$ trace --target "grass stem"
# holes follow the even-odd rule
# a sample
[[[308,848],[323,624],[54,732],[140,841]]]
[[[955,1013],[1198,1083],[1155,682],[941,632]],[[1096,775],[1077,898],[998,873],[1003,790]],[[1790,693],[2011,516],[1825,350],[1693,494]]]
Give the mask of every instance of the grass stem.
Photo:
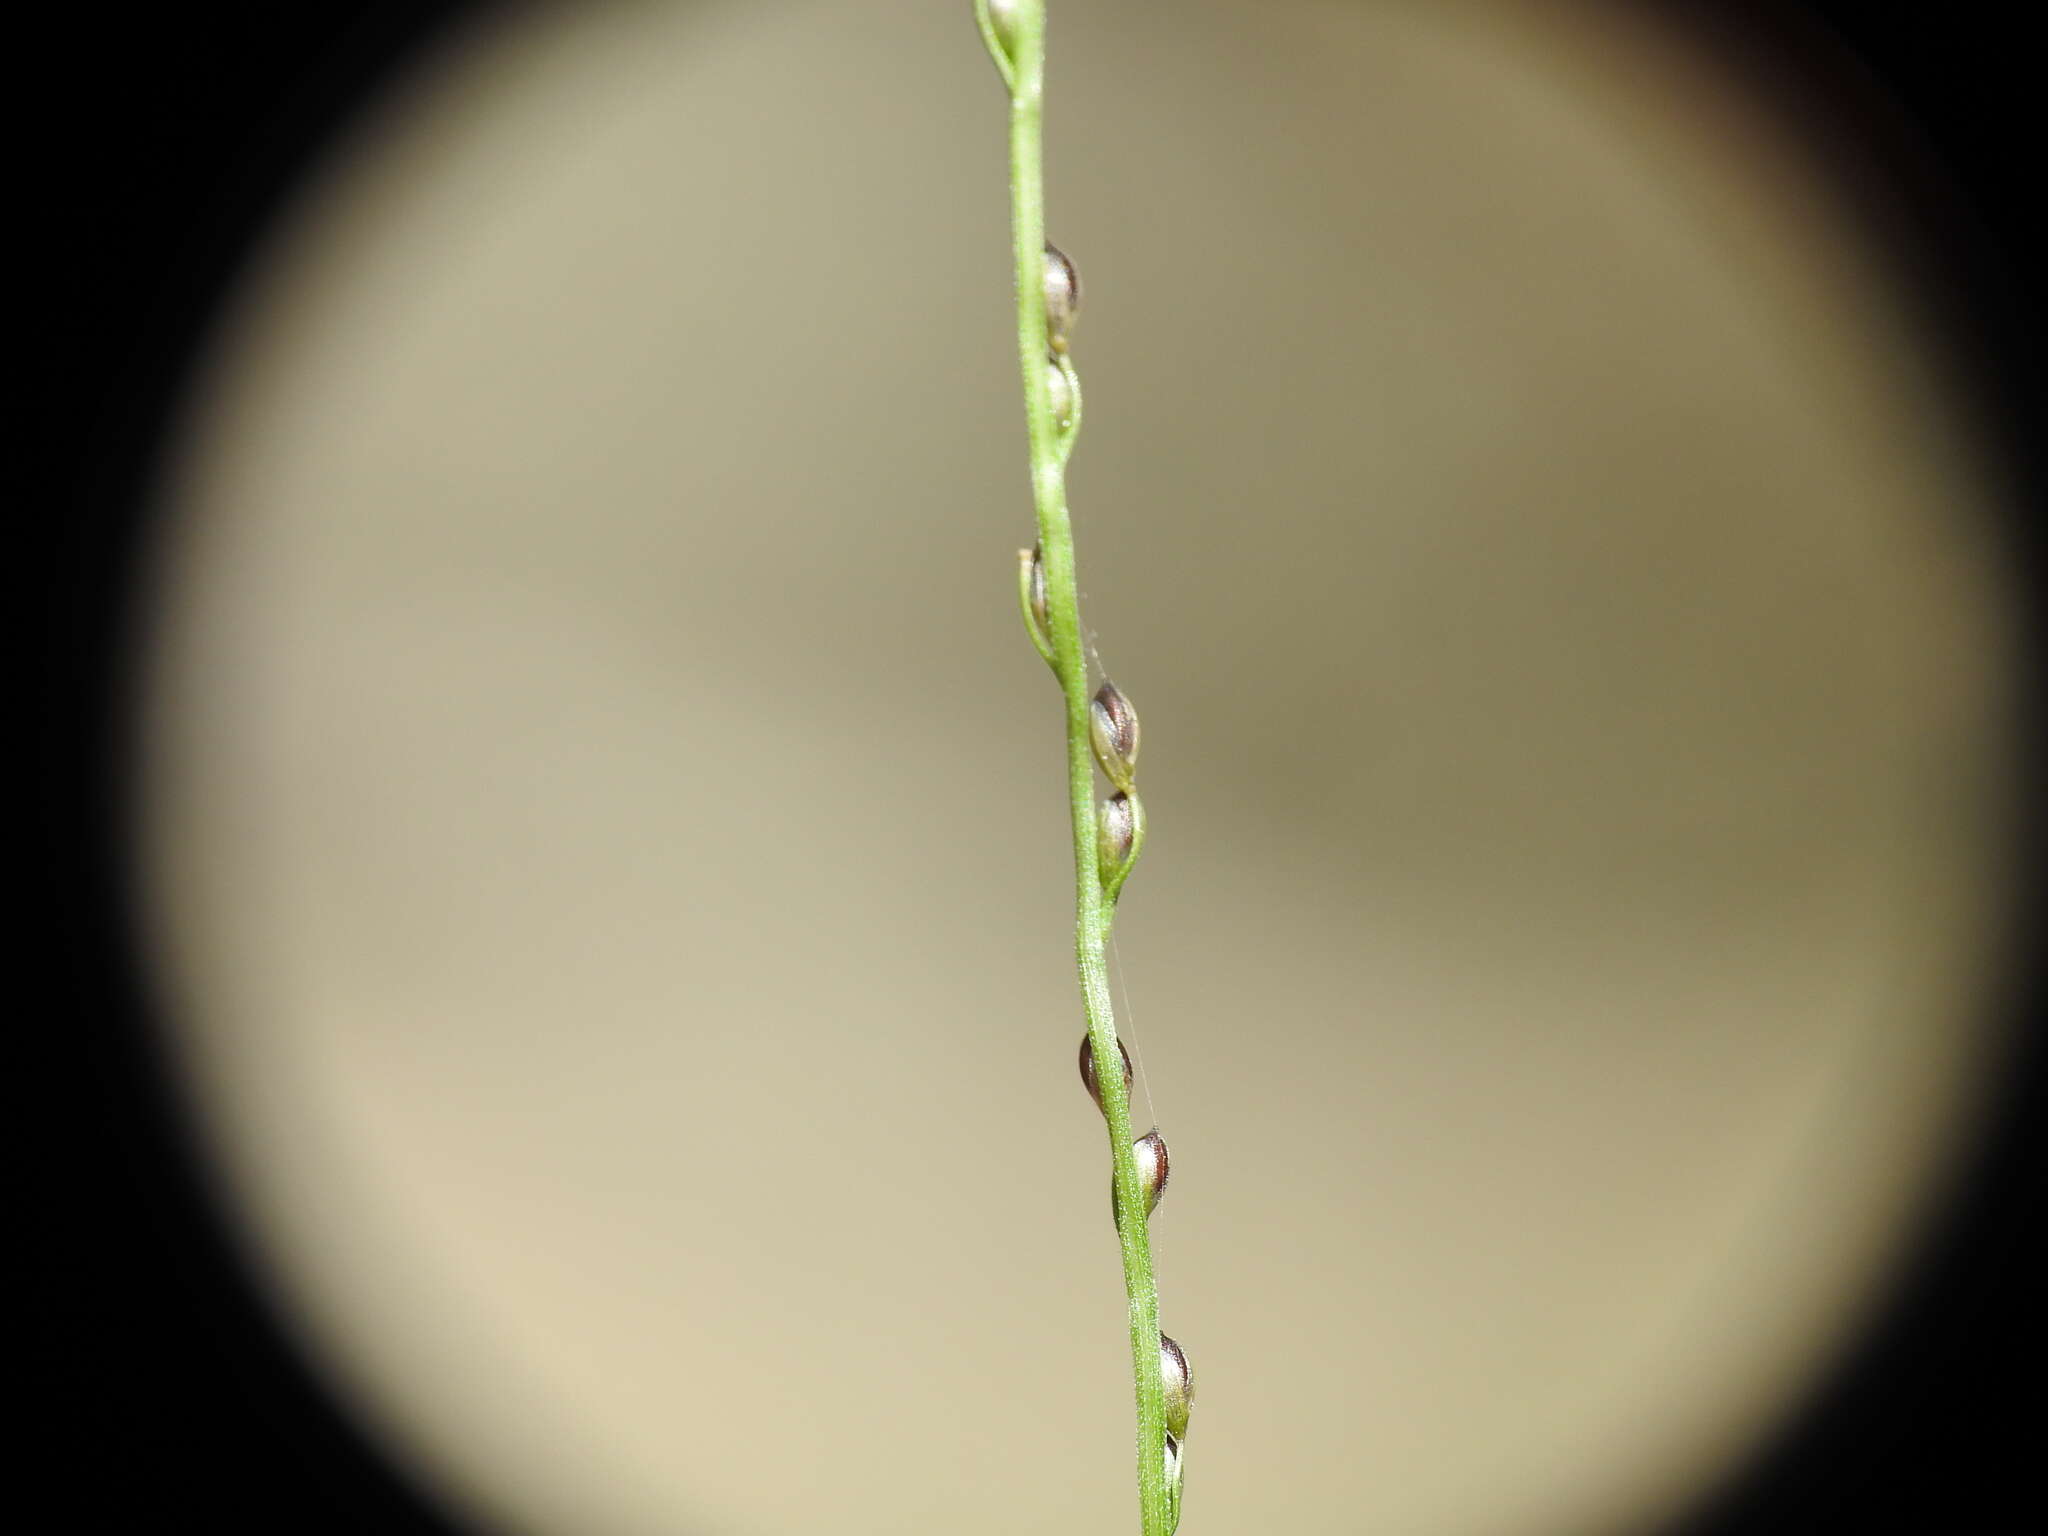
[[[1095,1073],[1113,1161],[1116,1216],[1126,1295],[1136,1414],[1136,1462],[1142,1536],[1172,1536],[1176,1512],[1168,1478],[1158,1299],[1147,1224],[1149,1202],[1135,1142],[1127,1078],[1121,1068],[1108,976],[1107,945],[1116,907],[1101,873],[1086,653],[1079,613],[1072,526],[1065,493],[1065,468],[1078,424],[1079,383],[1063,350],[1049,358],[1045,286],[1046,247],[1042,150],[1045,26],[1044,0],[1007,0],[995,25],[985,1],[976,7],[982,30],[1010,92],[1010,168],[1019,350],[1044,593],[1044,640],[1063,695],[1076,898],[1075,955]],[[1064,431],[1056,418],[1049,372],[1065,375],[1074,405]]]

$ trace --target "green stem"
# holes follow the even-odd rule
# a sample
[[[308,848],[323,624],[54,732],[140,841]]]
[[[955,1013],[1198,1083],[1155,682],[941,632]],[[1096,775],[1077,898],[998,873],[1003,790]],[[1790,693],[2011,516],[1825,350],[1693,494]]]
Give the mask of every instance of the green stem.
[[[1076,890],[1076,957],[1094,1064],[1113,1158],[1118,1232],[1127,1302],[1137,1421],[1137,1474],[1143,1536],[1171,1536],[1164,1458],[1164,1419],[1157,1293],[1147,1227],[1147,1199],[1135,1153],[1129,1098],[1120,1062],[1108,978],[1106,950],[1114,909],[1103,889],[1097,856],[1094,765],[1090,742],[1088,678],[1079,614],[1072,531],[1064,487],[1065,445],[1055,422],[1047,382],[1047,335],[1044,299],[1044,209],[1042,133],[1045,16],[1042,0],[1018,0],[1011,57],[1010,150],[1019,348],[1029,439],[1032,484],[1046,583],[1047,626],[1066,713],[1067,760]]]

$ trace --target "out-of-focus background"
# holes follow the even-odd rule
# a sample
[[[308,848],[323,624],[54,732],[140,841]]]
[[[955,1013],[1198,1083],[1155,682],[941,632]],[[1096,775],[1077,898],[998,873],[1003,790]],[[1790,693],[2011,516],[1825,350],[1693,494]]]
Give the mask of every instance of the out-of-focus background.
[[[1131,1526],[1127,1364],[1100,1123],[1079,1086],[1057,697],[1017,621],[1013,557],[1031,534],[1009,296],[1003,100],[964,5],[791,3],[522,9],[458,32],[378,109],[277,236],[224,329],[192,415],[156,591],[143,789],[151,912],[179,1055],[230,1205],[318,1368],[386,1447],[482,1531],[583,1536],[1116,1532]],[[2001,872],[2010,681],[1988,480],[1941,354],[1796,132],[1697,47],[1621,5],[1126,2],[1056,7],[1048,118],[1050,229],[1083,270],[1087,425],[1071,471],[1088,623],[1143,720],[1151,840],[1118,924],[1127,1020],[1176,1172],[1154,1226],[1167,1320],[1198,1375],[1184,1530],[1466,1536],[1655,1532],[1772,1433],[1868,1313],[1964,1143],[1990,1042],[1977,1021]]]

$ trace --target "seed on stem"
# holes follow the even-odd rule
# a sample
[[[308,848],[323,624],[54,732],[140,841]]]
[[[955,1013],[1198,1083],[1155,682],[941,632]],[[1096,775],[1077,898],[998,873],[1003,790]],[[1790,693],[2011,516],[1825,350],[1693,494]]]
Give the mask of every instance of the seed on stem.
[[[1166,1145],[1156,1129],[1132,1143],[1141,1185],[1146,1191],[1146,1217],[1155,1212],[1166,1185],[1169,1173],[1169,1161]],[[1116,1222],[1118,1198],[1113,1172],[1110,1187],[1110,1204],[1113,1226]]]
[[[1081,1042],[1079,1054],[1080,1073],[1085,1087],[1100,1109],[1102,1104],[1092,1046],[1092,1037],[1084,1035]],[[1117,1046],[1121,1061],[1122,1073],[1126,1095],[1130,1092],[1134,1079],[1133,1063],[1127,1048],[1120,1039]]]
[[[1135,797],[1119,792],[1102,801],[1098,811],[1097,826],[1098,862],[1101,882],[1113,898],[1127,875],[1138,850],[1138,839],[1142,829],[1142,807]]]
[[[1095,695],[1090,708],[1091,741],[1097,761],[1116,788],[1126,794],[1132,790],[1140,740],[1139,720],[1135,709],[1112,682],[1105,680]]]
[[[1118,870],[1130,856],[1135,836],[1135,818],[1132,799],[1121,791],[1102,802],[1098,817],[1098,851],[1105,879]]]
[[[1194,1391],[1191,1373],[1184,1351],[1176,1341],[1162,1333],[1160,1337],[1160,1354],[1163,1385],[1163,1402],[1167,1432],[1178,1440],[1186,1435],[1189,1415]]]
[[[1134,1152],[1141,1183],[1146,1191],[1148,1215],[1155,1210],[1167,1184],[1170,1171],[1170,1160],[1166,1144],[1156,1128],[1134,1142]]]
[[[1057,669],[1056,657],[1051,642],[1044,570],[1041,551],[1036,547],[1019,551],[1019,600],[1027,632],[1036,650],[1047,663]]]
[[[1078,271],[1071,259],[1048,241],[1044,247],[1044,302],[1049,346],[1055,354],[1067,351],[1068,335],[1078,315],[1081,293]]]
[[[1056,361],[1048,360],[1046,374],[1046,386],[1052,415],[1058,427],[1063,433],[1072,425],[1075,390],[1067,373]]]
[[[1159,1196],[1165,1193],[1165,1179],[1169,1170],[1169,1160],[1165,1154],[1165,1139],[1155,1130],[1147,1130],[1146,1134],[1130,1144],[1130,1152],[1139,1164],[1139,1184],[1145,1185],[1145,1214],[1149,1217],[1159,1206]],[[1116,1174],[1110,1174],[1110,1225],[1116,1225]]]

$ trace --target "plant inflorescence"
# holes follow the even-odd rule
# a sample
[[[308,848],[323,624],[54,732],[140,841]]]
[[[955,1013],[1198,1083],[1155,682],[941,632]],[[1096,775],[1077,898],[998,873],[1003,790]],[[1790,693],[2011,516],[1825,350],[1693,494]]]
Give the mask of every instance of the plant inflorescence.
[[[1045,239],[1041,137],[1045,51],[1045,0],[975,0],[976,22],[1010,97],[1010,170],[1019,348],[1038,539],[1019,555],[1019,602],[1028,636],[1059,682],[1065,707],[1068,783],[1076,881],[1076,958],[1087,1029],[1079,1055],[1082,1079],[1106,1121],[1112,1162],[1112,1202],[1126,1289],[1137,1425],[1137,1476],[1142,1536],[1172,1536],[1179,1523],[1192,1378],[1182,1346],[1162,1333],[1147,1222],[1168,1182],[1169,1153],[1156,1128],[1135,1137],[1131,1117],[1132,1063],[1118,1036],[1110,998],[1107,949],[1118,898],[1145,844],[1146,818],[1135,784],[1140,741],[1139,717],[1127,697],[1106,677],[1092,692],[1080,618],[1065,470],[1081,425],[1082,395],[1068,342],[1080,309],[1081,283],[1075,263]],[[1109,781],[1110,793],[1097,803],[1096,772]]]

